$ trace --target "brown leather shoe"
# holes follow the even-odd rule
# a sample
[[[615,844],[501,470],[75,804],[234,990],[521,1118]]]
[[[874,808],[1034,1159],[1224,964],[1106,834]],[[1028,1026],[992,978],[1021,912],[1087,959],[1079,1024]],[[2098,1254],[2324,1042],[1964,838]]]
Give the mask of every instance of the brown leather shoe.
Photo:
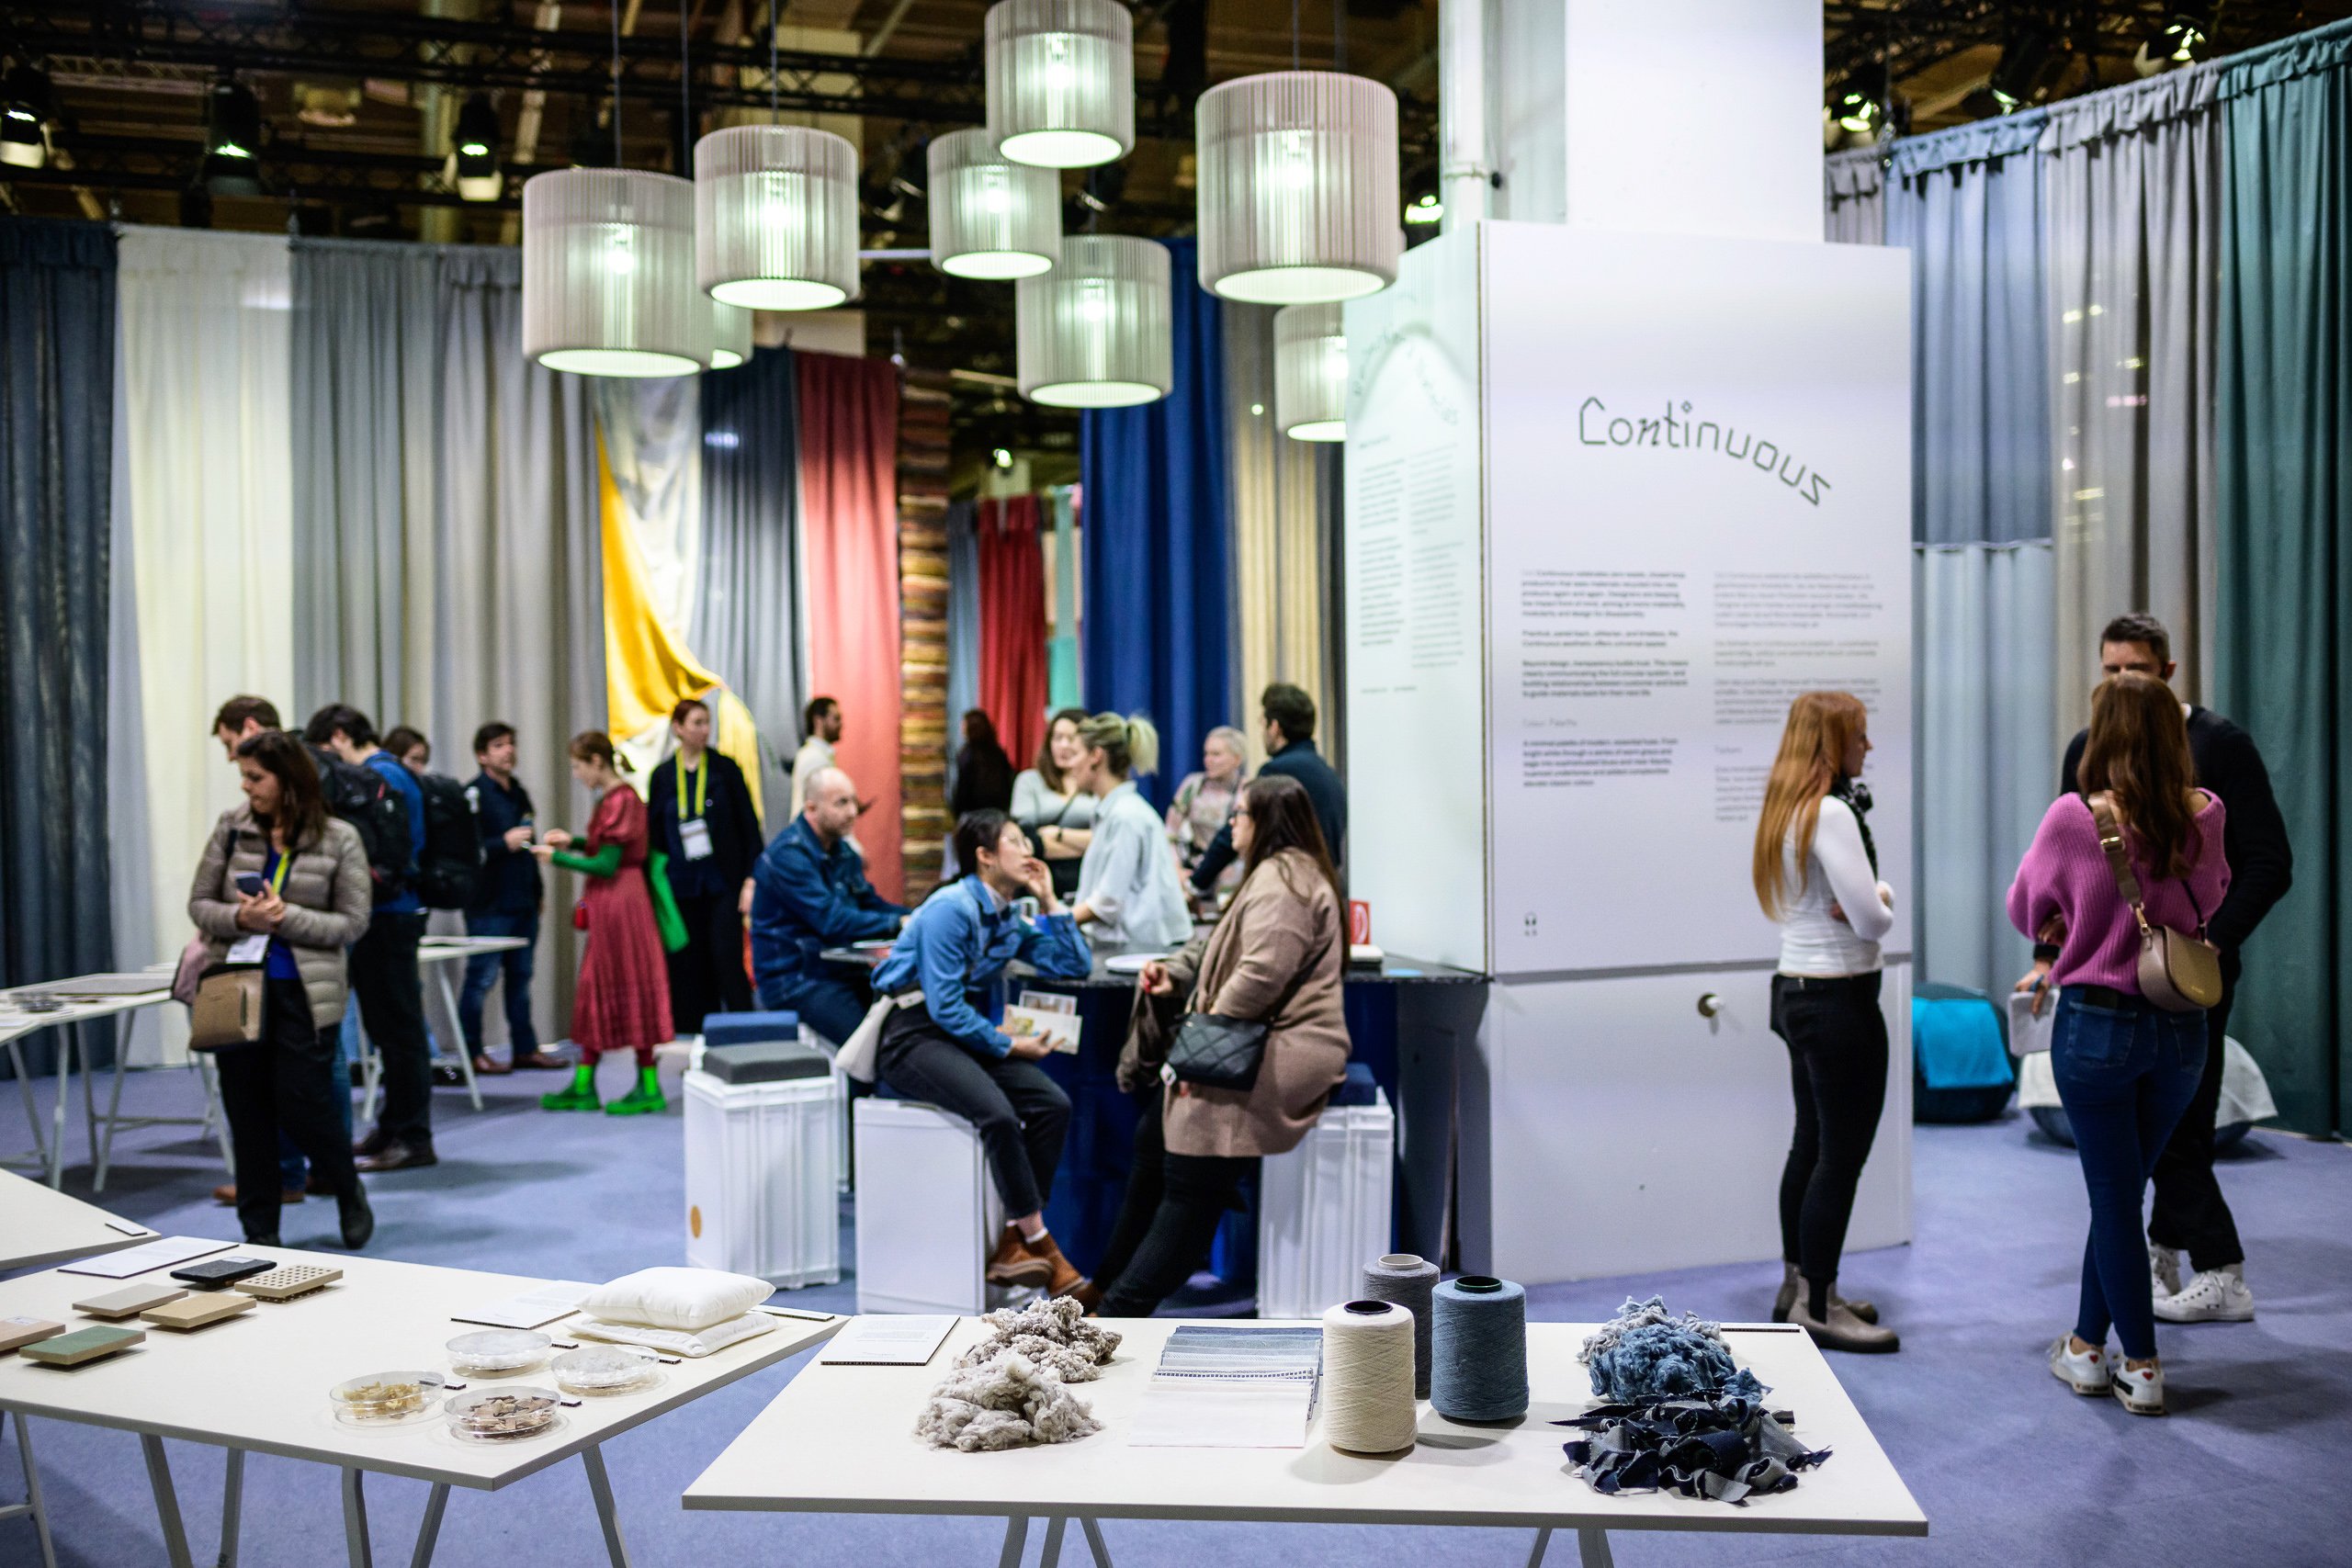
[[[1044,1257],[1050,1265],[1052,1272],[1046,1289],[1050,1298],[1060,1298],[1091,1283],[1066,1259],[1049,1233],[1041,1235],[1035,1243],[1024,1243],[1024,1247],[1034,1254]]]
[[[219,1204],[232,1206],[237,1202],[237,1189],[233,1183],[219,1185],[212,1191],[213,1200]]]
[[[1084,1315],[1096,1315],[1103,1299],[1103,1291],[1091,1280],[1082,1280],[1067,1292],[1068,1299],[1078,1302]]]
[[[513,1067],[488,1056],[477,1055],[473,1059],[473,1066],[476,1076],[504,1076],[512,1073]]]
[[[535,1052],[530,1054],[516,1056],[513,1059],[512,1067],[531,1070],[564,1070],[570,1068],[573,1064],[560,1057],[550,1055],[543,1052]]]
[[[1899,1336],[1891,1328],[1863,1322],[1841,1302],[1830,1301],[1826,1321],[1812,1318],[1807,1292],[1802,1288],[1786,1321],[1805,1330],[1819,1348],[1860,1353],[1888,1353],[1900,1349]]]
[[[437,1165],[437,1156],[430,1143],[411,1145],[395,1142],[388,1145],[380,1154],[356,1160],[356,1168],[362,1172],[378,1173]]]
[[[1057,1249],[1050,1257],[1026,1243],[1017,1226],[1008,1222],[985,1272],[987,1283],[1001,1285],[1045,1286],[1055,1278],[1055,1262],[1060,1258]],[[1046,1247],[1052,1247],[1049,1236],[1041,1238]]]
[[[390,1135],[379,1125],[353,1145],[354,1156],[363,1159],[383,1154],[391,1143]]]

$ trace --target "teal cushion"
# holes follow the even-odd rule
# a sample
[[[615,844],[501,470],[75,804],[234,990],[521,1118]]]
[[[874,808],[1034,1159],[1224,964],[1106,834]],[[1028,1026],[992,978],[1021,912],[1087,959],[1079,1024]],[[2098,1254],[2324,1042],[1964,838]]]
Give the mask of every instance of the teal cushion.
[[[1973,998],[1960,999],[1915,999],[1912,1004],[1915,1058],[1926,1086],[1933,1089],[2004,1087],[2014,1081],[2011,1064],[2001,1036],[1999,1021],[1990,1001]]]

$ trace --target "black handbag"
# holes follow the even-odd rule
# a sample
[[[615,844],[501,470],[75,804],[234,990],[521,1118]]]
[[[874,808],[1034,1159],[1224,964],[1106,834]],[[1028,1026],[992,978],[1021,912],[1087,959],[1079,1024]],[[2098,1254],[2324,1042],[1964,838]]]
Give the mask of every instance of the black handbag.
[[[1210,1013],[1186,1013],[1169,1046],[1160,1070],[1163,1083],[1187,1082],[1204,1087],[1246,1092],[1253,1088],[1261,1066],[1270,1026],[1267,1021],[1240,1019]],[[1268,1017],[1279,1016],[1324,954],[1319,951],[1283,993]]]

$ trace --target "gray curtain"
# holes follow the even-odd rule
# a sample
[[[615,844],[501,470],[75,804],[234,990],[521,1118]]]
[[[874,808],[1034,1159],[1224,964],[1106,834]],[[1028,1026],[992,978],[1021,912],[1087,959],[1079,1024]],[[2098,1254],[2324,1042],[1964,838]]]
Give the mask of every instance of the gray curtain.
[[[961,716],[978,705],[980,629],[979,575],[978,542],[974,528],[976,504],[967,501],[950,503],[945,519],[949,586],[947,617],[947,684],[945,705],[950,741],[947,788],[952,799],[955,784],[954,758],[961,746]],[[1013,758],[1015,768],[1027,767],[1029,758]]]
[[[2054,433],[2062,461],[2053,490],[2057,528],[2058,733],[2068,736],[2086,722],[2100,627],[2119,613],[2152,609],[2171,629],[2180,693],[2193,702],[2211,698],[2215,547],[2213,420],[2222,135],[2216,64],[2174,73],[2052,107],[2042,144],[2050,263]]]
[[[1889,152],[1874,146],[1831,155],[1824,159],[1825,240],[1833,243],[1878,244],[1885,243],[1884,166]]]
[[[117,251],[113,231],[98,223],[0,220],[0,747],[8,763],[0,773],[0,985],[16,985],[108,969],[114,961],[107,834],[107,716]],[[28,1042],[28,1072],[51,1071],[51,1034]]]
[[[290,389],[294,532],[294,724],[331,701],[349,702],[374,718],[380,731],[402,722],[434,733],[430,698],[435,637],[434,580],[435,481],[438,464],[440,249],[407,243],[296,241],[291,244]]]
[[[798,505],[795,357],[789,349],[758,349],[743,367],[704,374],[701,389],[703,426],[702,532],[695,651],[743,701],[761,734],[763,796],[770,832],[785,828],[790,795],[789,764],[800,735],[799,710],[807,682],[797,629]]]

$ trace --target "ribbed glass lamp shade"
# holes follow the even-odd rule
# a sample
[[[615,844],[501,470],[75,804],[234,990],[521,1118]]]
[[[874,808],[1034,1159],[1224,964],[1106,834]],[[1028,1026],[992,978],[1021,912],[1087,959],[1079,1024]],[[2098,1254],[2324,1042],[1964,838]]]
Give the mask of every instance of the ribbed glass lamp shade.
[[[1118,0],[1001,0],[985,15],[984,38],[988,130],[998,138],[999,152],[1012,162],[1056,168],[1093,166],[1122,158],[1135,144],[1132,19]]]
[[[727,304],[705,296],[709,307],[712,322],[712,351],[707,360],[708,369],[724,369],[738,367],[749,361],[753,350],[754,312],[749,309]]]
[[[1075,408],[1111,408],[1157,400],[1173,389],[1170,252],[1155,242],[1125,236],[1066,236],[1056,270],[1018,280],[1015,294],[1018,378],[1021,393],[1037,403]]]
[[[1346,431],[1347,359],[1341,304],[1326,302],[1291,306],[1277,311],[1274,320],[1275,358],[1275,403],[1278,427],[1294,440],[1344,441]]]
[[[792,126],[750,125],[724,129],[704,137],[695,145],[696,256],[700,287],[722,303],[758,310],[813,310],[840,304],[858,292],[857,152],[846,139],[827,131]]]
[[[1059,178],[1052,169],[1008,161],[997,149],[995,136],[984,128],[954,132],[933,139],[928,149],[928,198],[931,255],[934,265],[950,275],[982,279],[1012,279],[1050,270],[1061,253]]]
[[[1370,294],[1395,282],[1401,250],[1396,99],[1390,88],[1361,77],[1323,72],[1285,72],[1238,78],[1203,94],[1197,105],[1199,276],[1203,287],[1227,299],[1278,305],[1343,299]]]
[[[527,357],[555,371],[621,377],[676,376],[700,369],[709,331],[707,305],[694,284],[695,196],[691,182],[658,173],[607,169],[570,169],[536,175],[523,187],[524,350]]]

